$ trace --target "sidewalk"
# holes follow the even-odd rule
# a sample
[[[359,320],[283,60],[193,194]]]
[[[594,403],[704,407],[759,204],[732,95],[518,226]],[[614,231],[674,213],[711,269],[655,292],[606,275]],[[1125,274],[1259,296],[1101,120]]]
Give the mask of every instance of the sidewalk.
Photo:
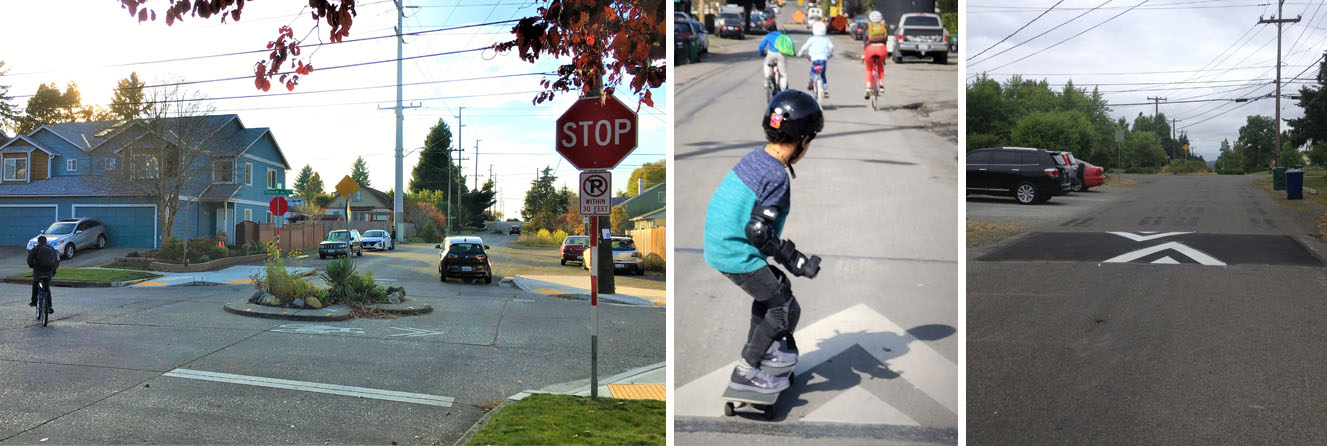
[[[598,389],[598,395],[606,397],[630,399],[643,399],[666,400],[666,369],[664,361],[650,365],[630,370],[610,377],[600,379]],[[509,396],[509,400],[520,400],[531,394],[540,393],[566,394],[580,396],[590,396],[589,378],[581,380],[549,386],[539,390],[528,390]]]
[[[518,275],[513,278],[514,285],[521,290],[551,295],[588,300],[590,295],[589,282],[585,276],[566,276],[540,275],[522,276]],[[635,305],[643,305],[666,306],[666,291],[631,287],[615,286],[617,293],[611,294],[599,293],[599,299],[610,302]]]
[[[137,283],[131,286],[140,287],[184,286],[193,285],[239,285],[252,283],[251,275],[255,273],[261,274],[265,267],[261,265],[238,265],[215,271],[191,273],[163,273],[159,278]],[[310,267],[288,267],[288,271],[297,275],[309,275],[314,273],[314,269]]]

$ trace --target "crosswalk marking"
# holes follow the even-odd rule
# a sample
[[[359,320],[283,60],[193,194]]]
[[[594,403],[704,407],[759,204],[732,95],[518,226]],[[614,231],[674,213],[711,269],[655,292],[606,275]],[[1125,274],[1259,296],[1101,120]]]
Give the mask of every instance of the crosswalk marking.
[[[228,383],[341,395],[445,407],[451,407],[456,400],[451,397],[338,385],[241,375],[177,368],[162,376]]]
[[[899,425],[912,426],[921,426],[918,422],[891,405],[882,401],[868,391],[858,387],[853,387],[846,390],[828,402],[809,413],[801,420],[808,421],[850,423]]]

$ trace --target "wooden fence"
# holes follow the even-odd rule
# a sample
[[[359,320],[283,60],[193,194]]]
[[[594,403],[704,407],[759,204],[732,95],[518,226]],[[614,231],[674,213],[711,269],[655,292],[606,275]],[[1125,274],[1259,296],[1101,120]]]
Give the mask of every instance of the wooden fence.
[[[651,253],[657,254],[664,259],[667,260],[666,243],[666,228],[660,227],[651,229],[627,231],[627,234],[633,238],[636,249],[643,256],[647,256]]]

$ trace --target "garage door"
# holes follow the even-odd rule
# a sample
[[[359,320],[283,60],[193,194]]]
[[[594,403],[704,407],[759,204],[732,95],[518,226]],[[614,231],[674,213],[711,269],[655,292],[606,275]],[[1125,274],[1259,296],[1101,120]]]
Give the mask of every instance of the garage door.
[[[14,207],[10,205],[0,205],[0,220],[6,228],[12,228],[0,232],[0,245],[24,245],[41,231],[57,220],[55,205],[39,207]]]
[[[125,206],[103,207],[89,207],[85,205],[74,205],[74,216],[93,218],[99,220],[106,226],[109,246],[113,247],[136,248],[151,248],[155,246],[155,221],[156,215],[154,207],[137,207]]]

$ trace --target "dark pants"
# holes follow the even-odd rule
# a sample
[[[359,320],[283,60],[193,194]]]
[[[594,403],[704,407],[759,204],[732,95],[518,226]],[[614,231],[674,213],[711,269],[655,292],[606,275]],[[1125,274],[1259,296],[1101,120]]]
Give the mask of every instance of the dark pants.
[[[800,314],[800,307],[792,293],[790,284],[785,274],[773,266],[767,266],[754,272],[743,274],[723,274],[753,298],[750,317],[750,327],[747,340],[742,352],[742,358],[749,364],[758,366],[772,344],[777,340],[791,334],[796,327]]]
[[[51,278],[49,277],[40,277],[33,280],[32,288],[31,303],[35,305],[37,302],[39,290],[38,284],[40,283],[47,288],[49,295],[49,289]],[[47,302],[51,305],[49,308],[53,308],[53,298]]]

